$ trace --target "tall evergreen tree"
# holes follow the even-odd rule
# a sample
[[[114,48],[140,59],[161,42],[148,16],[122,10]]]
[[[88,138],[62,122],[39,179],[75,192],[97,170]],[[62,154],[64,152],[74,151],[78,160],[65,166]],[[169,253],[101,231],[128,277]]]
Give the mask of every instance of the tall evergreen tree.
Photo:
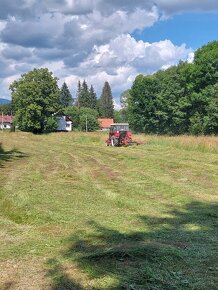
[[[113,118],[114,116],[114,110],[113,99],[111,89],[109,84],[106,80],[103,87],[101,96],[99,100],[99,113],[101,117],[106,118]]]
[[[92,85],[91,86],[89,90],[89,107],[93,109],[96,109],[97,107],[97,99],[96,94]]]
[[[72,96],[70,92],[66,83],[64,82],[61,88],[60,93],[60,102],[63,107],[69,107],[67,106],[72,105],[73,101]]]
[[[79,97],[79,107],[89,107],[89,91],[88,86],[85,80],[84,80],[81,87]]]
[[[80,79],[78,82],[77,93],[75,105],[78,107],[80,107],[80,100],[81,88],[81,84]]]

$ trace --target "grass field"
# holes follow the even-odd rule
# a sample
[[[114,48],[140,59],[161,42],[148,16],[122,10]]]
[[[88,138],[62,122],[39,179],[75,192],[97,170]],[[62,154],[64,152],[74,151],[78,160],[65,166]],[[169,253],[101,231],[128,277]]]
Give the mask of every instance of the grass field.
[[[167,290],[180,289],[213,290],[218,288],[218,141],[218,137],[176,137],[136,136],[145,143],[138,146],[115,148],[105,146],[106,133],[59,133],[39,136],[26,133],[1,133],[0,141],[0,289],[34,289],[50,290],[67,289],[140,289]]]

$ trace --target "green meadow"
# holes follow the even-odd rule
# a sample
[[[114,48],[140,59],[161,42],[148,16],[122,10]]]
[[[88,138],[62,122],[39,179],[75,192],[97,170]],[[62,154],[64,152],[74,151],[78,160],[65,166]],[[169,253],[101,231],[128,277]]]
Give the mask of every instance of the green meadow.
[[[135,139],[140,141],[142,145],[127,147],[105,147],[106,133],[56,133],[45,135],[36,135],[21,132],[11,133],[3,132],[0,137],[0,289],[31,289],[35,290],[90,289],[184,290],[188,289],[203,290],[216,290],[218,282],[218,137],[193,137],[189,136],[171,137],[136,135]]]

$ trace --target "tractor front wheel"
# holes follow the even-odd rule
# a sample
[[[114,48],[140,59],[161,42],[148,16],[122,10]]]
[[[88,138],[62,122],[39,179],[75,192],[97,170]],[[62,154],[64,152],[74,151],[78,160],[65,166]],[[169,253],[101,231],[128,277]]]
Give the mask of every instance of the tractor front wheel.
[[[111,146],[118,146],[119,141],[118,140],[117,138],[111,138]]]

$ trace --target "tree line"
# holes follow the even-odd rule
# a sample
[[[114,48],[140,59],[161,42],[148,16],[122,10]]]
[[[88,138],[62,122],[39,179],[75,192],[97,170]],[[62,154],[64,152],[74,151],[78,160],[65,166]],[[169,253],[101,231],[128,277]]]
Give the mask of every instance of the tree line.
[[[95,91],[92,85],[89,88],[85,80],[81,84],[80,80],[78,83],[77,94],[76,98],[73,98],[65,81],[59,90],[58,79],[46,68],[39,69],[35,69],[27,73],[22,75],[20,79],[13,82],[10,86],[12,101],[11,108],[15,114],[15,122],[20,130],[36,133],[52,132],[56,130],[57,126],[57,116],[65,114],[72,118],[74,129],[86,130],[86,123],[88,123],[88,130],[91,131],[98,129],[99,125],[97,121],[97,117],[108,118],[113,118],[114,114],[114,109],[112,93],[109,83],[106,81],[103,86],[102,93],[99,99],[97,99]],[[9,108],[3,110],[8,112]]]
[[[109,83],[106,81],[104,84],[100,98],[98,100],[94,88],[91,84],[90,89],[85,80],[82,83],[78,81],[77,93],[74,106],[66,106],[64,112],[73,119],[73,127],[82,130],[86,130],[86,126],[88,126],[88,131],[93,131],[99,128],[99,124],[97,118],[114,118],[114,110],[113,99],[111,89]]]
[[[57,82],[58,80],[47,68],[35,69],[21,76],[19,80],[14,81],[10,86],[12,98],[12,106],[3,106],[3,110],[8,113],[15,112],[15,117],[16,125],[22,130],[36,133],[49,132],[54,131],[57,126],[57,122],[56,118],[57,114],[67,114],[72,118],[75,129],[85,130],[87,119],[89,126],[88,131],[96,130],[100,124],[95,120],[99,117],[106,118],[114,118],[118,122],[128,121],[133,129],[137,132],[160,134],[218,134],[218,41],[214,41],[196,50],[193,63],[181,62],[177,65],[164,70],[160,70],[152,75],[147,76],[141,75],[137,76],[131,88],[122,93],[121,98],[121,102],[122,108],[119,113],[114,111],[113,99],[111,89],[109,83],[105,81],[100,98],[97,98],[93,85],[89,86],[85,80],[78,82],[76,98],[73,98],[65,82],[59,90]]]
[[[218,41],[214,41],[196,50],[193,63],[181,62],[176,66],[171,67],[164,71],[159,71],[152,75],[147,76],[139,75],[136,78],[131,89],[124,94],[122,99],[124,103],[123,113],[127,113],[129,122],[134,130],[138,132],[161,134],[193,134],[197,135],[218,134]]]

